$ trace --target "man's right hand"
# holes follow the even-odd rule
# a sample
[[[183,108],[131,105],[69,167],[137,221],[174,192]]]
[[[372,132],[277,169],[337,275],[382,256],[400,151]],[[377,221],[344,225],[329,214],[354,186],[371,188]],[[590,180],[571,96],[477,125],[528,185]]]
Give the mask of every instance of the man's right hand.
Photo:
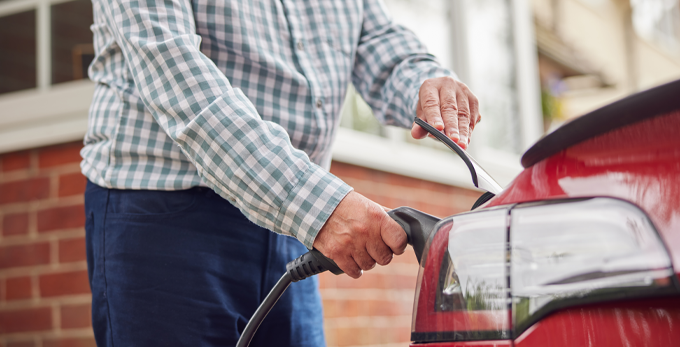
[[[342,200],[315,238],[313,246],[328,258],[333,259],[340,268],[352,278],[359,278],[362,274],[362,270],[371,270],[376,264],[387,265],[392,259],[394,254],[400,255],[404,252],[407,242],[407,237],[404,231],[385,211],[381,206],[358,193],[352,191]]]

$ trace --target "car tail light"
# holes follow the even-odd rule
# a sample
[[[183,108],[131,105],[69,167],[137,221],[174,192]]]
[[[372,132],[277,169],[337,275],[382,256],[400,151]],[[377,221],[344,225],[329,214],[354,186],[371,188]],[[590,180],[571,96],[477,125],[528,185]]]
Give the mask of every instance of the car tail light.
[[[510,323],[507,272],[507,249],[506,245],[508,208],[487,211],[460,215],[444,219],[435,226],[436,231],[428,242],[421,263],[414,307],[414,319],[411,339],[418,342],[493,339],[510,338]]]
[[[546,314],[559,308],[579,304],[637,296],[660,294],[675,288],[671,284],[674,274],[668,254],[650,220],[638,207],[624,201],[606,198],[594,198],[585,200],[548,204],[524,204],[513,209],[511,213],[511,283],[513,302],[513,318],[516,331],[522,331]]]
[[[515,337],[542,317],[561,308],[595,302],[678,293],[670,258],[651,221],[638,207],[624,201],[607,198],[593,198],[514,205],[462,214],[444,219],[437,224],[423,254],[415,299],[412,338],[415,342],[502,339]]]

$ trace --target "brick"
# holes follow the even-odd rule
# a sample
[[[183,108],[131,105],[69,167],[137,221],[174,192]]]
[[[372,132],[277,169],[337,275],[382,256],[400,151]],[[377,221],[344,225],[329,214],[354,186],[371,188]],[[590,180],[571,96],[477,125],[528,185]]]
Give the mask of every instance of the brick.
[[[336,336],[337,346],[352,346],[372,344],[377,338],[376,334],[374,333],[374,329],[370,328],[353,327],[351,328],[336,328],[335,331]]]
[[[36,346],[34,341],[16,341],[14,342],[8,342],[6,345],[6,347],[34,347]]]
[[[30,299],[32,297],[31,278],[27,276],[19,277],[7,278],[6,281],[5,298],[7,301],[14,300]]]
[[[50,297],[90,293],[87,270],[80,271],[59,273],[41,275],[39,279],[40,297]]]
[[[83,146],[81,142],[73,142],[71,143],[58,145],[42,148],[44,149],[39,150],[38,156],[39,168],[44,168],[53,167],[66,164],[79,163],[81,160],[80,151]]]
[[[79,173],[66,174],[59,176],[59,183],[58,196],[61,197],[75,195],[80,195],[84,194],[86,185],[86,178],[82,174],[78,172]]]
[[[63,239],[59,241],[59,262],[65,263],[67,262],[86,261],[86,246],[84,237],[79,237],[81,238]]]
[[[91,326],[91,304],[82,304],[80,305],[65,305],[61,307],[61,328],[65,329],[86,328]]]
[[[0,334],[24,332],[41,331],[52,329],[52,315],[51,308],[47,307],[41,307],[39,308],[30,308],[15,310],[0,311]]]
[[[96,343],[93,337],[89,337],[85,338],[74,338],[52,339],[43,341],[43,347],[96,347]]]
[[[0,204],[16,203],[25,202],[47,198],[49,195],[49,178],[45,177],[39,177],[37,178],[33,178],[8,182],[0,184]]]
[[[6,172],[30,168],[30,162],[31,150],[24,150],[26,151],[21,151],[3,154],[0,158],[1,166],[3,172]]]
[[[48,242],[37,243],[20,245],[16,245],[0,247],[0,269],[4,269],[13,267],[28,266],[47,264],[50,262],[50,248]]]
[[[15,214],[9,214],[4,216],[2,226],[2,234],[5,236],[20,235],[28,233],[28,229],[29,219],[28,213],[17,213]]]
[[[342,179],[351,178],[357,179],[364,180],[370,179],[370,170],[365,168],[349,164],[333,161],[331,164],[330,172],[335,175]]]
[[[37,220],[37,226],[38,232],[45,232],[62,229],[83,227],[85,223],[85,218],[84,205],[76,205],[72,206],[58,207],[38,211]]]
[[[319,286],[321,289],[330,288],[335,288],[336,286],[335,279],[336,275],[334,275],[329,272],[325,272],[323,273],[318,275],[319,281]]]
[[[336,300],[337,309],[335,317],[354,317],[365,316],[367,313],[366,307],[364,301],[358,300]]]
[[[367,300],[364,304],[366,307],[366,316],[392,316],[411,315],[412,311],[412,301],[400,301],[378,300]]]

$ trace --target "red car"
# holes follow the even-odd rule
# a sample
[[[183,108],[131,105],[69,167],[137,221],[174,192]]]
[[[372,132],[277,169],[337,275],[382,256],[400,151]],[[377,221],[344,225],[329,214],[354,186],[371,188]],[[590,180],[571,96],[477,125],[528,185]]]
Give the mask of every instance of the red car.
[[[542,139],[522,156],[524,171],[503,191],[493,188],[493,181],[473,161],[467,162],[477,186],[498,195],[486,193],[481,199],[488,201],[472,211],[438,220],[423,221],[423,246],[414,245],[421,265],[415,299],[411,340],[414,347],[511,346],[680,346],[680,273],[673,266],[680,268],[680,80],[626,98],[574,120]]]

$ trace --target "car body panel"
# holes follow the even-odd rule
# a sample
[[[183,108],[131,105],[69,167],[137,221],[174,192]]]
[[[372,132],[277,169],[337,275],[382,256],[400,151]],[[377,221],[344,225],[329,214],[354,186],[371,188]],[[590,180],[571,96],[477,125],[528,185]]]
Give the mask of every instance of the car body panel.
[[[413,343],[409,345],[412,347],[509,347],[513,346],[512,340],[492,340],[490,341],[474,341],[452,342],[430,343]]]
[[[634,302],[624,302],[604,304],[566,309],[549,316],[534,325],[515,340],[513,344],[517,347],[549,346],[558,347],[585,346],[598,346],[602,347],[613,346],[672,346],[680,343],[680,299],[675,298],[660,299]]]

